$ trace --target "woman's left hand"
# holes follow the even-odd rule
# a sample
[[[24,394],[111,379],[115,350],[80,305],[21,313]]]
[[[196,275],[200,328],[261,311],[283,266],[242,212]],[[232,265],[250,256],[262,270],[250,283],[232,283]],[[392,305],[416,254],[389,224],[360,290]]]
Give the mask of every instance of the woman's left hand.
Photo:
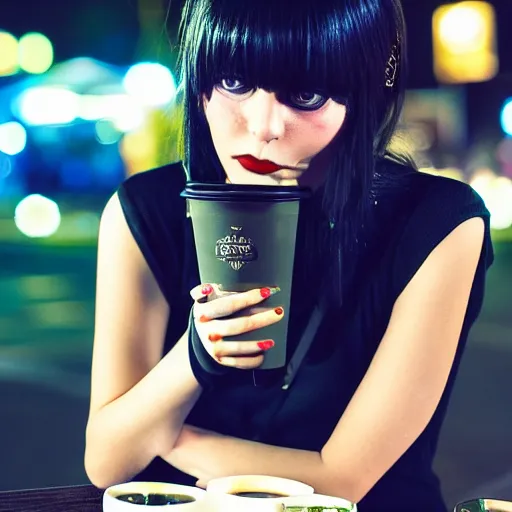
[[[283,319],[284,311],[283,307],[264,307],[265,300],[279,291],[279,287],[261,288],[255,289],[244,292],[229,292],[222,290],[220,285],[214,284],[196,286],[190,293],[195,302],[193,311],[195,327],[199,338],[204,348],[211,358],[222,365],[248,370],[258,368],[263,362],[265,352],[274,346],[274,340],[258,340],[257,332],[260,328],[277,323]],[[254,341],[228,341],[223,338],[235,336],[252,331],[256,332]],[[246,313],[242,316],[230,316],[241,311]]]

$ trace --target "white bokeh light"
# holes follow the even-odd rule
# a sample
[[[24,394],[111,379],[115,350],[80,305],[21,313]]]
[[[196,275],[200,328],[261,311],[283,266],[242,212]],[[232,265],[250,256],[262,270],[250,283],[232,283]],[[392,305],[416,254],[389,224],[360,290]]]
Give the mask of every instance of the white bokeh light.
[[[79,115],[80,105],[79,96],[72,91],[63,88],[51,87],[34,87],[23,92],[19,98],[19,113],[24,122],[29,125],[49,125],[68,124],[74,121]]]
[[[0,125],[0,151],[8,155],[13,156],[20,153],[25,149],[27,140],[27,134],[25,129],[19,122],[8,122]]]
[[[166,67],[157,63],[140,63],[131,67],[128,71],[123,81],[123,85],[127,93],[138,102],[149,107],[156,107],[163,106],[170,103],[176,97],[176,85],[171,71]]]
[[[31,238],[39,238],[51,236],[56,232],[60,225],[61,221],[61,216],[59,208],[56,202],[39,194],[33,194],[26,197],[20,201],[15,210],[15,223],[20,232]]]

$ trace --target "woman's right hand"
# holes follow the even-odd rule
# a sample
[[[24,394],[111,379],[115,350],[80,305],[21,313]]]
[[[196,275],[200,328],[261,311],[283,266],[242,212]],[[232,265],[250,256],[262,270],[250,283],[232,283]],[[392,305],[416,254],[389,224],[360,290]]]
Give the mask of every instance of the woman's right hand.
[[[242,293],[222,291],[220,285],[210,284],[196,286],[190,293],[195,302],[193,314],[195,326],[202,343],[209,355],[221,365],[243,369],[253,369],[261,366],[264,360],[264,353],[275,345],[274,340],[255,339],[254,341],[224,341],[224,337],[230,337],[253,331],[278,322],[284,318],[284,311],[282,307],[265,308],[262,304],[265,300],[279,291],[278,287],[255,289]],[[224,318],[245,309],[249,310],[246,315],[234,318]]]

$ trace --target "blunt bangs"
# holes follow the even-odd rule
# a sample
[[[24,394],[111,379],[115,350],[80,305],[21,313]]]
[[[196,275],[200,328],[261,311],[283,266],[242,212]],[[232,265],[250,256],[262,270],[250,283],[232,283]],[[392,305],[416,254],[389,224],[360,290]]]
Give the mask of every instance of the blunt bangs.
[[[301,264],[305,283],[310,282],[312,268],[322,269],[318,293],[334,304],[341,305],[349,292],[357,261],[356,254],[363,238],[361,227],[371,225],[372,193],[377,161],[387,156],[396,157],[391,144],[402,108],[407,70],[405,25],[400,0],[186,0],[180,27],[180,87],[184,113],[181,149],[188,180],[225,183],[226,175],[214,147],[203,106],[203,97],[208,97],[221,78],[238,78],[251,88],[261,88],[278,93],[314,92],[323,94],[349,106],[343,126],[331,143],[325,183],[316,193],[310,206],[312,214],[304,217],[305,247],[301,252],[308,257]],[[385,83],[392,75],[392,86]]]
[[[342,0],[338,2],[319,0],[312,2],[294,2],[270,0],[213,0],[202,3],[204,8],[195,10],[188,22],[188,29],[195,41],[189,41],[189,47],[196,53],[186,60],[194,66],[194,73],[188,74],[193,93],[197,95],[208,94],[216,83],[223,77],[234,77],[242,79],[249,85],[269,90],[322,91],[333,97],[347,97],[361,85],[361,80],[369,80],[357,72],[365,55],[365,48],[357,43],[371,38],[371,32],[379,31],[377,9],[372,9],[373,1],[364,2],[364,9],[350,7],[351,2]],[[385,58],[383,54],[380,78],[384,76]],[[357,22],[359,17],[365,17],[364,23]]]

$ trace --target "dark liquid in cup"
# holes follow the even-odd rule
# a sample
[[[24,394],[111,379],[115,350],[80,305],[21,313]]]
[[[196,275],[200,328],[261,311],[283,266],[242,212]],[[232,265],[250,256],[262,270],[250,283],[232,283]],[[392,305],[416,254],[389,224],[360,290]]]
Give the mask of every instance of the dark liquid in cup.
[[[267,492],[245,491],[241,491],[243,492],[235,492],[230,494],[241,497],[256,498],[284,498],[290,496],[286,494]]]
[[[147,494],[137,493],[130,493],[117,496],[118,500],[138,505],[151,505],[155,506],[170,505],[174,505],[194,502],[195,498],[187,495],[173,494],[167,494],[151,493]]]

